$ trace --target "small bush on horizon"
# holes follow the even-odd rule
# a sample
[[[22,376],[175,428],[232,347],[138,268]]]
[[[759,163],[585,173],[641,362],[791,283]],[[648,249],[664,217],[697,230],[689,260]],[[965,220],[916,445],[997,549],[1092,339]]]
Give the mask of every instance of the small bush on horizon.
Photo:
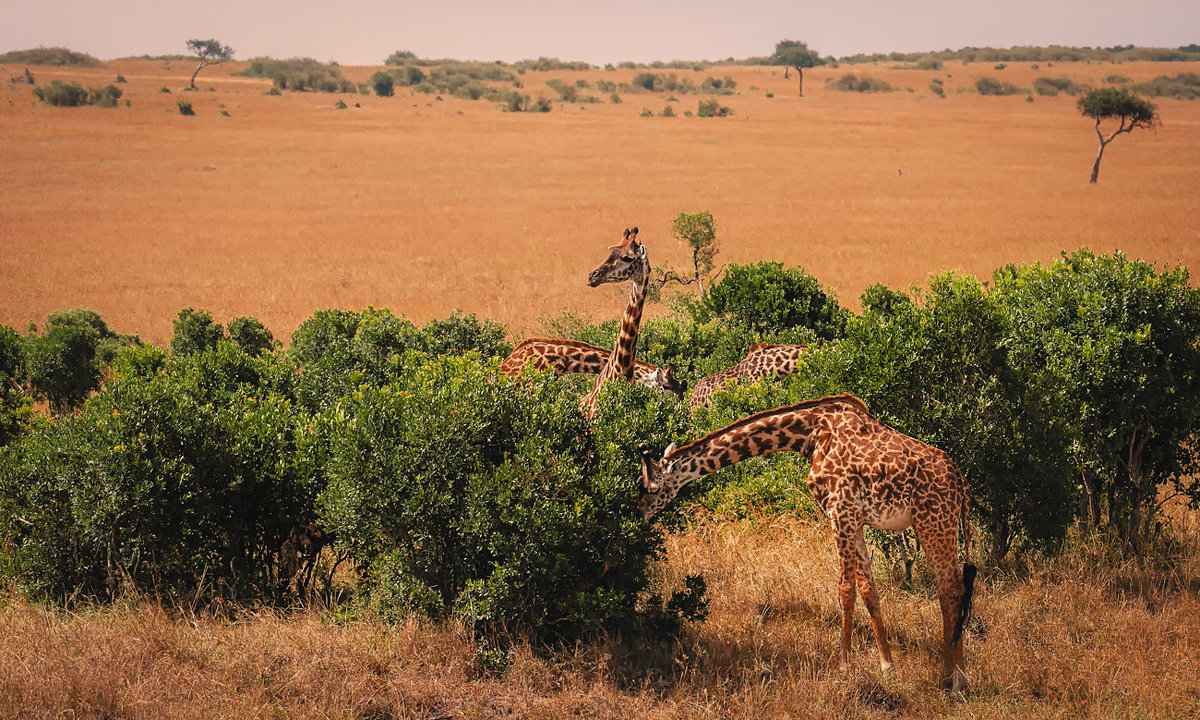
[[[975,86],[978,93],[982,95],[1001,96],[1020,94],[1026,91],[1010,83],[1002,83],[994,78],[988,77],[984,77],[977,80]]]
[[[11,51],[0,54],[0,63],[10,63],[28,65],[57,66],[92,67],[99,67],[103,65],[102,61],[88,54],[70,50],[64,47],[47,47],[41,46],[33,49]]]
[[[703,99],[699,101],[696,115],[699,117],[725,117],[732,114],[732,110],[729,108],[720,104],[718,100],[713,99]]]
[[[891,92],[893,89],[890,83],[865,75],[860,77],[852,73],[847,73],[836,79],[830,78],[825,81],[825,87],[832,90],[847,92],[871,93],[880,92]]]

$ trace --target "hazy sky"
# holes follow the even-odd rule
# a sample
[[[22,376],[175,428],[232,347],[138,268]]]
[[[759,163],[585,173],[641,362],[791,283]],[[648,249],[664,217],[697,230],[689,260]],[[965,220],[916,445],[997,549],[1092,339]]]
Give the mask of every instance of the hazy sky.
[[[780,39],[802,40],[823,55],[842,56],[862,52],[918,51],[975,46],[1051,45],[1108,46],[1122,44],[1173,47],[1200,42],[1200,0],[897,0],[698,0],[665,2],[618,0],[422,0],[349,0],[317,2],[282,0],[7,0],[0,29],[0,51],[60,45],[105,59],[131,55],[185,53],[187,38],[214,38],[234,47],[239,60],[264,55],[280,58],[303,56],[346,64],[380,64],[393,50],[410,50],[422,57],[512,61],[543,56],[592,62],[718,59],[770,54]]]

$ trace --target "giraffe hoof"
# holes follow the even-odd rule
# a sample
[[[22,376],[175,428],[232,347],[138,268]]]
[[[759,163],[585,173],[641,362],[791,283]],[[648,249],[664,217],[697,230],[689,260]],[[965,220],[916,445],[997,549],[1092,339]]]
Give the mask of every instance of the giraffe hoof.
[[[890,662],[886,661],[881,661],[881,673],[883,677],[887,678],[891,678],[894,674],[894,664]]]

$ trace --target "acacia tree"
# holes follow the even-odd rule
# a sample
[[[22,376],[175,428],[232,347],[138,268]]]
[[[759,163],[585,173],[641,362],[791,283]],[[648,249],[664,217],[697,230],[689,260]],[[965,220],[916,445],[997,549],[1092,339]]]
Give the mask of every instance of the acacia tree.
[[[200,62],[192,74],[189,85],[190,89],[195,89],[195,78],[204,67],[221,63],[232,59],[234,55],[234,49],[227,45],[223,45],[218,41],[214,39],[201,40],[197,39],[190,39],[185,42],[189,51],[198,58]]]
[[[710,276],[715,264],[715,256],[719,251],[715,233],[715,221],[710,211],[705,210],[695,213],[681,212],[673,221],[672,234],[676,239],[687,243],[692,253],[692,268],[691,277],[687,277],[672,268],[658,271],[656,289],[673,282],[683,285],[696,284],[701,295],[704,293],[704,283]]]
[[[1155,105],[1151,102],[1138,96],[1128,89],[1110,87],[1094,90],[1081,97],[1076,103],[1082,115],[1095,119],[1095,130],[1099,138],[1100,144],[1089,182],[1093,184],[1097,182],[1101,159],[1107,145],[1119,134],[1132,132],[1135,128],[1152,129],[1158,121]],[[1100,128],[1103,120],[1116,120],[1120,123],[1117,128],[1106,137]]]
[[[807,44],[801,41],[783,40],[778,43],[772,58],[774,62],[785,66],[785,78],[787,74],[786,68],[793,68],[797,70],[799,81],[799,96],[803,97],[803,70],[809,68],[824,64],[817,52],[808,48]]]

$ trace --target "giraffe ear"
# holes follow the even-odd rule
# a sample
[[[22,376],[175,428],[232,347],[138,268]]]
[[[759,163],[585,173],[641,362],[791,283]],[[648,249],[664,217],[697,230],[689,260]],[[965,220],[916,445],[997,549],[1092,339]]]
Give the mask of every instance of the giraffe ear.
[[[675,452],[676,448],[676,443],[672,442],[668,446],[664,452],[663,459]]]

